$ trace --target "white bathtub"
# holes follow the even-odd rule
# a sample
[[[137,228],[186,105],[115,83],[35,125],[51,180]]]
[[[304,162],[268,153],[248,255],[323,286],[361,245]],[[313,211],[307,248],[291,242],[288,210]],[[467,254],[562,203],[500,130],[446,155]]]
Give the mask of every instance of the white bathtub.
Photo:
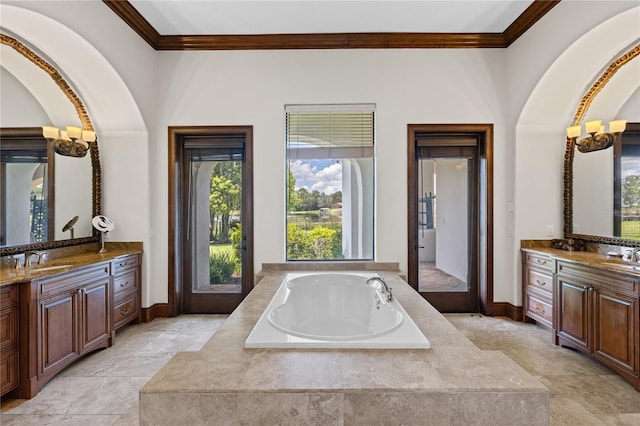
[[[431,347],[430,343],[417,327],[397,300],[388,302],[381,291],[380,283],[375,281],[368,285],[365,280],[378,274],[362,272],[328,272],[324,273],[289,273],[277,291],[245,342],[246,348],[343,348],[358,349],[362,348],[381,349],[385,348],[394,349],[408,348],[415,349],[427,349]]]

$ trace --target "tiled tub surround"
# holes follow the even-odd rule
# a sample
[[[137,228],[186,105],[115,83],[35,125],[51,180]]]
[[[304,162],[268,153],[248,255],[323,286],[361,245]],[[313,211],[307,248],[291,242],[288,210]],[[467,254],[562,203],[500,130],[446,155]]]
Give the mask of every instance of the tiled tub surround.
[[[479,350],[448,321],[393,272],[378,272],[392,288],[395,296],[432,344],[430,350],[356,350],[244,349],[245,340],[285,276],[284,271],[263,272],[261,281],[212,338],[199,352],[177,354],[140,390],[140,424],[214,424],[237,425],[278,424],[325,424],[348,425],[427,424],[431,425],[502,424],[549,425],[549,392],[542,384],[501,352]]]

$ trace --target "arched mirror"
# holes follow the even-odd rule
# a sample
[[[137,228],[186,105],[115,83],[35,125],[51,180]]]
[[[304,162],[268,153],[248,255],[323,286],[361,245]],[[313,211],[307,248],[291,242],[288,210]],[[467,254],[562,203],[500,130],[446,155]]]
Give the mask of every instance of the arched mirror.
[[[616,135],[611,147],[585,152],[579,152],[573,140],[567,139],[564,170],[564,228],[565,238],[576,238],[596,243],[633,246],[640,246],[640,45],[635,45],[624,51],[603,73],[584,96],[574,118],[573,125],[579,125],[583,121],[597,119],[607,120],[624,119],[628,120],[625,132]]]
[[[100,213],[100,168],[97,142],[90,143],[88,154],[82,156],[61,155],[54,149],[52,141],[43,138],[41,125],[53,125],[58,127],[73,126],[94,130],[82,102],[61,74],[39,54],[12,36],[0,33],[0,79],[1,91],[0,106],[2,113],[0,120],[0,256],[22,253],[27,250],[44,250],[98,241],[99,237],[91,225],[91,219]]]

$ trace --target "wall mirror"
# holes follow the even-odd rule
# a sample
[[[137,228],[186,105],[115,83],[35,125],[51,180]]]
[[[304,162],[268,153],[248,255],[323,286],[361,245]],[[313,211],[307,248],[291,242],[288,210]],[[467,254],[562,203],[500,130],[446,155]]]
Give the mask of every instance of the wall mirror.
[[[61,74],[40,55],[12,36],[0,33],[0,81],[1,89],[0,106],[2,113],[0,120],[0,256],[22,253],[27,250],[44,250],[98,241],[99,237],[91,225],[91,219],[100,213],[100,168],[97,142],[92,143],[86,156],[78,158],[57,154],[42,134],[41,125],[74,126],[94,130],[82,102]]]
[[[564,170],[564,238],[577,238],[592,242],[617,245],[640,246],[640,113],[639,109],[640,91],[638,80],[640,75],[640,44],[624,51],[603,73],[583,98],[574,117],[574,125],[581,124],[581,120],[601,119],[605,120],[628,119],[626,130],[617,136],[613,145],[607,149],[584,153],[578,151],[574,143],[567,139]]]

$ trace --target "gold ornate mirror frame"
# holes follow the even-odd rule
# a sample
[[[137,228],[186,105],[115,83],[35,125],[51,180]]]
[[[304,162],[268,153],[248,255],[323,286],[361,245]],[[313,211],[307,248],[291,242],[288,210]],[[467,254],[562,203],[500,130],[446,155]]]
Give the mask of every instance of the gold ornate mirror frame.
[[[94,130],[83,103],[57,69],[21,42],[5,34],[0,34],[0,42],[12,48],[48,74],[69,100],[75,108],[83,128],[89,130]],[[45,250],[65,247],[99,241],[99,234],[93,229],[93,236],[55,241],[16,246],[4,247],[0,248],[0,256],[22,253],[28,250]],[[100,214],[101,208],[101,172],[97,142],[91,144],[90,150],[92,170],[92,213],[94,217]]]
[[[602,244],[623,245],[633,247],[640,247],[640,241],[631,240],[627,240],[620,238],[578,234],[573,234],[573,163],[575,152],[575,147],[573,141],[567,137],[564,162],[564,194],[563,198],[564,208],[564,234],[565,238],[577,239]],[[573,120],[572,126],[578,125],[591,104],[597,95],[611,79],[620,68],[635,58],[640,55],[640,43],[611,63],[609,66],[595,83],[591,87],[583,97],[580,103]]]

